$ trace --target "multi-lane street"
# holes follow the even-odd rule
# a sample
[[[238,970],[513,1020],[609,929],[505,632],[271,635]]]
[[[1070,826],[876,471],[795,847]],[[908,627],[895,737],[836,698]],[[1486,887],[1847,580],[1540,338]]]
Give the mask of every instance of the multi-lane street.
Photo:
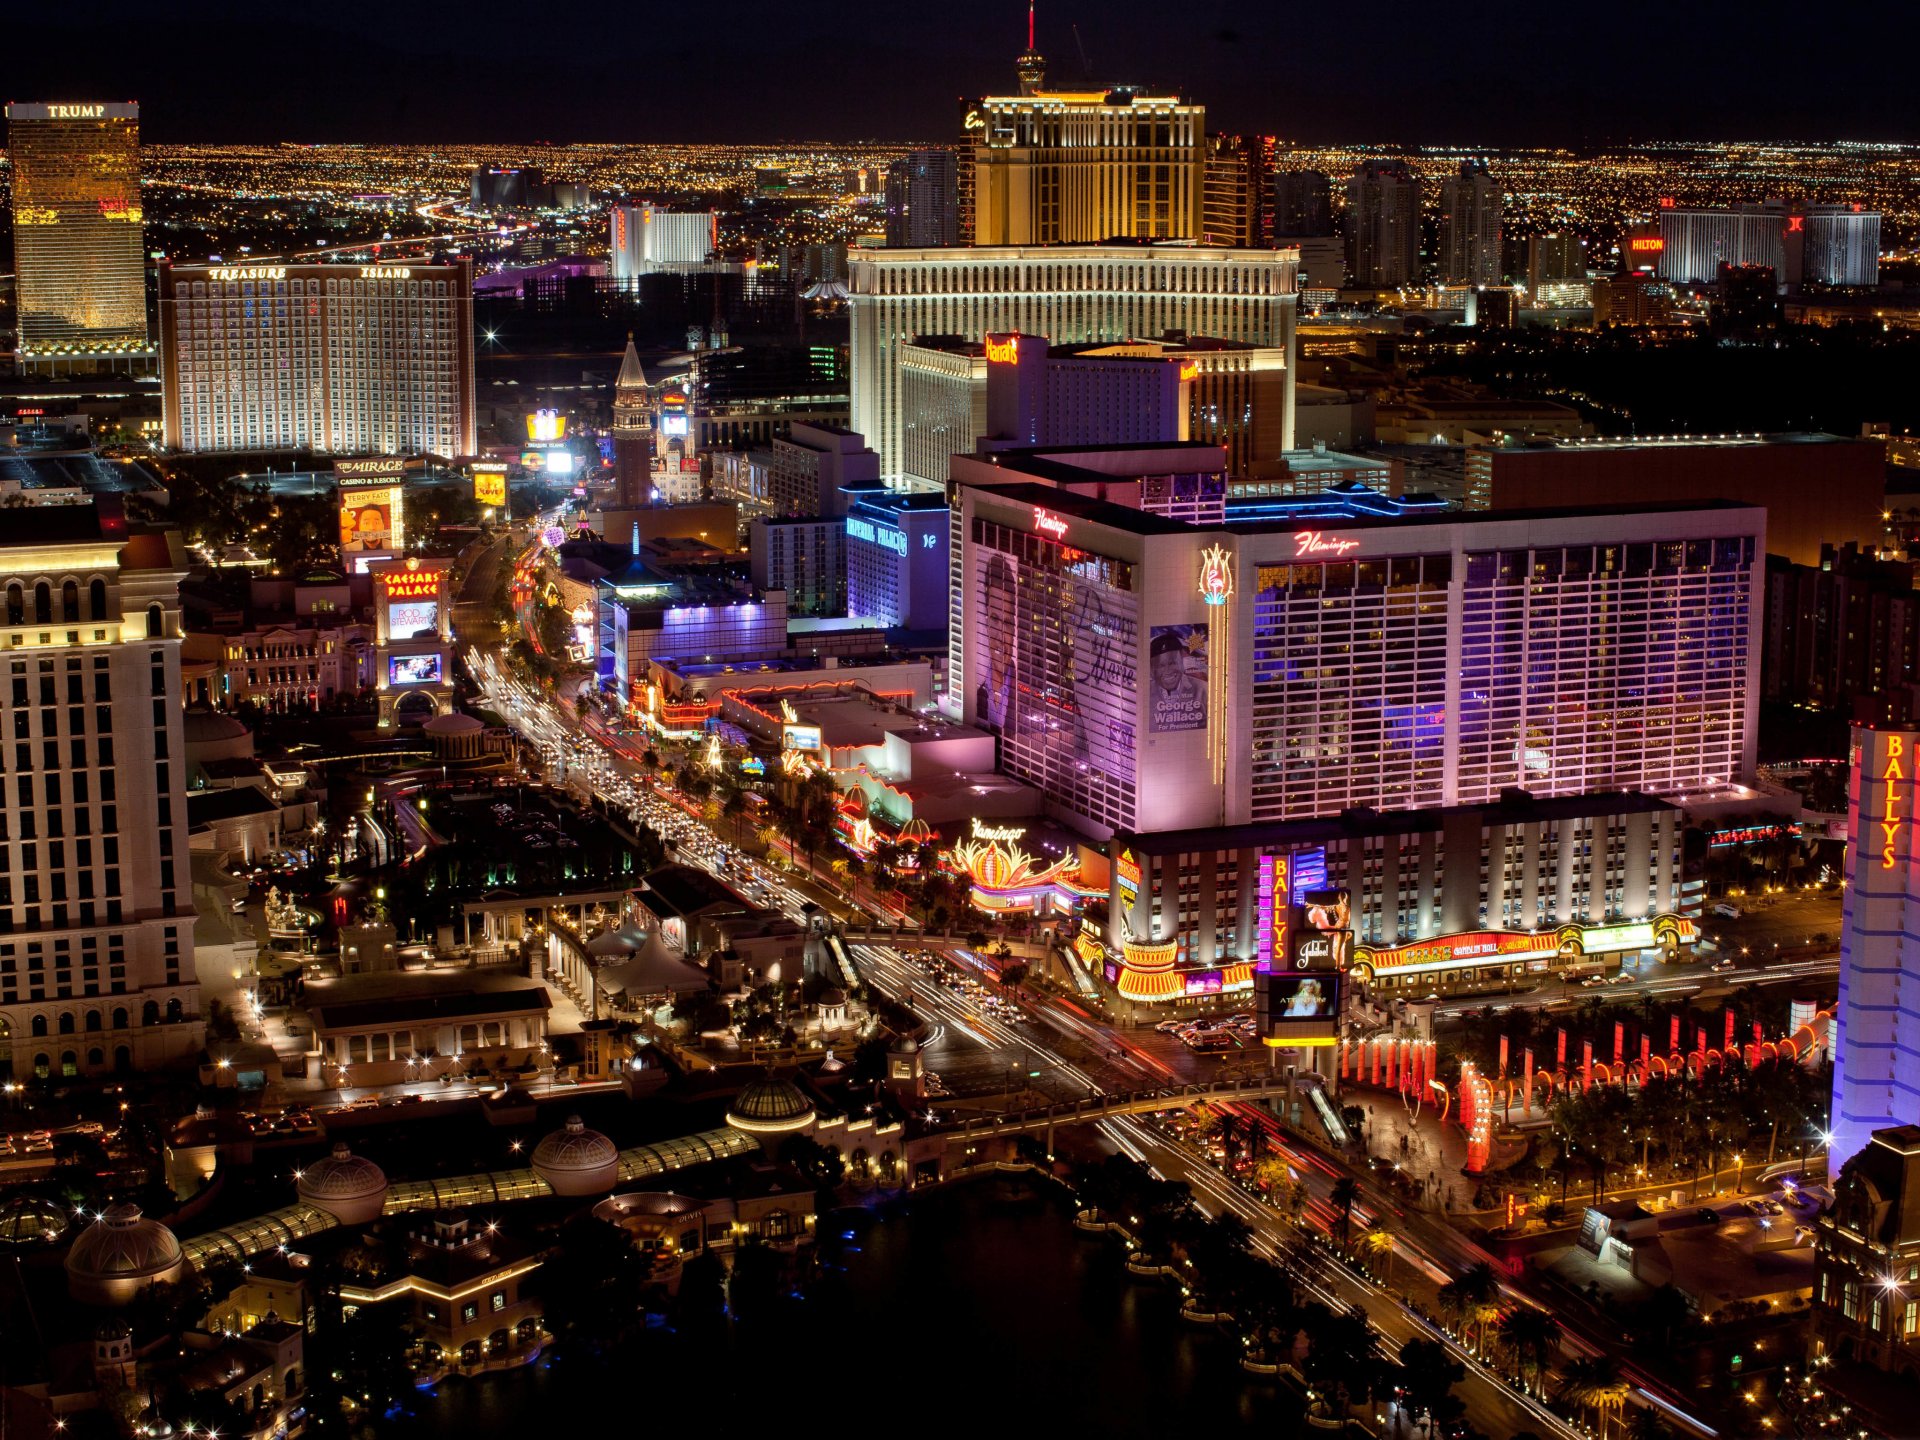
[[[1041,992],[1007,993],[992,963],[962,948],[855,941],[847,948],[862,978],[922,1019],[933,1115],[1122,1092],[1263,1065],[1271,1052],[1236,1052],[1227,1060],[1195,1054],[1171,1036],[1116,1030],[1065,998]],[[640,762],[644,746],[515,679],[501,662],[497,639],[479,624],[465,658],[484,705],[503,718],[531,748],[546,779],[661,835],[677,860],[703,867],[753,901],[800,919],[809,904],[847,913],[807,882],[730,846]],[[1143,1119],[1125,1118],[1100,1122],[1103,1142],[1190,1186],[1210,1214],[1229,1209],[1253,1227],[1257,1249],[1289,1267],[1306,1291],[1342,1308],[1357,1307],[1369,1317],[1388,1357],[1416,1336],[1440,1340],[1468,1370],[1459,1390],[1472,1422],[1488,1434],[1535,1433],[1571,1437],[1576,1432],[1534,1398],[1520,1393],[1401,1300],[1316,1247],[1300,1247],[1291,1221],[1189,1147]],[[1258,1107],[1246,1106],[1238,1118],[1284,1159],[1308,1192],[1304,1222],[1324,1236],[1339,1222],[1332,1188],[1344,1176],[1360,1182],[1352,1226],[1389,1217],[1404,1273],[1398,1289],[1425,1293],[1486,1256],[1438,1217],[1403,1209],[1329,1148],[1312,1146]],[[1594,998],[1617,1002],[1715,987],[1808,981],[1832,973],[1832,957],[1794,955],[1745,960],[1717,973],[1705,964],[1635,968],[1623,982],[1591,988],[1547,986],[1528,995],[1461,998],[1437,1008],[1443,1020],[1486,1005],[1555,1006]],[[474,559],[467,595],[491,594],[498,577],[481,569],[508,563],[509,548],[498,544]],[[1592,1343],[1570,1332],[1569,1346],[1591,1352]],[[1509,1290],[1510,1304],[1533,1303]],[[1660,1393],[1647,1381],[1641,1395]]]

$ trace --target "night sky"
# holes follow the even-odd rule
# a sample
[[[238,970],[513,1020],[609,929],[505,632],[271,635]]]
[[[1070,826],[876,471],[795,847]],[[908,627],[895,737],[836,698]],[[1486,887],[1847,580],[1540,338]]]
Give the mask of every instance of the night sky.
[[[957,136],[962,95],[1009,89],[1026,19],[1020,0],[908,3],[856,0],[511,4],[498,0],[371,6],[23,0],[10,12],[0,53],[0,97],[24,100],[140,99],[149,141],[606,141],[943,140]],[[1657,139],[1920,140],[1920,112],[1905,65],[1911,21],[1885,0],[1827,10],[1808,3],[1573,5],[1547,0],[1489,3],[1248,4],[1233,0],[1041,0],[1038,38],[1056,84],[1085,78],[1073,27],[1097,80],[1173,86],[1208,105],[1210,131],[1259,131],[1307,141],[1512,145]]]

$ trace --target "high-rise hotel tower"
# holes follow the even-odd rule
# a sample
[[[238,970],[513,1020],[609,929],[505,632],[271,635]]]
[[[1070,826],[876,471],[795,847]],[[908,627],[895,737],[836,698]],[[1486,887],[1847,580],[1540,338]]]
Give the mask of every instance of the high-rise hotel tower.
[[[1046,337],[1056,346],[1160,337],[1169,331],[1291,352],[1296,313],[1297,251],[1231,249],[1205,246],[1126,244],[865,250],[850,251],[852,402],[851,426],[879,453],[884,477],[903,473],[906,457],[901,408],[901,347],[928,335],[973,340],[1010,332]]]
[[[1915,918],[1920,897],[1920,846],[1915,845],[1916,779],[1920,774],[1920,730],[1861,728],[1853,730],[1846,885],[1843,910],[1828,1174],[1833,1175],[1882,1128],[1920,1123],[1920,921]]]
[[[161,265],[159,287],[165,443],[186,452],[253,451],[305,447],[338,454],[426,454],[452,459],[476,453],[471,263],[464,259],[449,265]]]
[[[1019,94],[983,98],[969,111],[965,122],[971,145],[973,242],[980,245],[1076,244],[1118,239],[1190,239],[1200,236],[1206,159],[1204,107],[1127,87],[1069,90],[1044,90],[1044,59],[1034,49],[1030,16],[1028,47],[1017,63]]]
[[[140,1070],[191,1057],[203,1043],[194,955],[182,724],[178,587],[188,567],[176,535],[131,534],[114,498],[88,505],[29,508],[10,513],[0,546],[0,826],[0,1068],[16,1078],[53,1078]]]
[[[30,367],[88,365],[151,356],[146,307],[139,164],[139,111],[135,103],[8,103],[7,110],[18,299],[18,353]]]

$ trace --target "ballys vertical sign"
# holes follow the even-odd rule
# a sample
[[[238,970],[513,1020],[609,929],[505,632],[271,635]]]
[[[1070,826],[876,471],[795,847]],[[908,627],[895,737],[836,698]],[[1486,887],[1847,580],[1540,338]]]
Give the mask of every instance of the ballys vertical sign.
[[[1882,814],[1878,822],[1881,835],[1880,868],[1890,870],[1896,867],[1896,842],[1901,822],[1898,811],[1899,783],[1907,780],[1906,765],[1912,762],[1905,748],[1905,737],[1901,735],[1888,735],[1881,777],[1885,787]]]

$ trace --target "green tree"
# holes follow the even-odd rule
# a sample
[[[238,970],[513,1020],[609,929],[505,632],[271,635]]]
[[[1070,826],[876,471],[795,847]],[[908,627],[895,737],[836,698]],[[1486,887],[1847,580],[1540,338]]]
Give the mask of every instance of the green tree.
[[[1500,1314],[1500,1292],[1498,1280],[1489,1264],[1480,1261],[1440,1287],[1438,1298],[1444,1311],[1453,1317],[1463,1337],[1471,1337],[1469,1343],[1477,1347],[1484,1343],[1489,1327],[1498,1321]]]
[[[1420,1337],[1407,1341],[1400,1349],[1396,1379],[1404,1393],[1408,1410],[1424,1420],[1450,1421],[1465,1407],[1452,1393],[1452,1387],[1465,1378],[1465,1368],[1437,1341]]]
[[[1631,1386],[1621,1375],[1614,1360],[1605,1354],[1573,1361],[1564,1372],[1561,1389],[1562,1397],[1569,1403],[1592,1414],[1600,1440],[1607,1440],[1610,1423],[1618,1419],[1631,1393]]]
[[[1558,1318],[1551,1312],[1522,1303],[1504,1314],[1498,1322],[1498,1333],[1502,1348],[1527,1388],[1537,1394],[1544,1394],[1546,1375],[1559,1353],[1561,1329]]]

